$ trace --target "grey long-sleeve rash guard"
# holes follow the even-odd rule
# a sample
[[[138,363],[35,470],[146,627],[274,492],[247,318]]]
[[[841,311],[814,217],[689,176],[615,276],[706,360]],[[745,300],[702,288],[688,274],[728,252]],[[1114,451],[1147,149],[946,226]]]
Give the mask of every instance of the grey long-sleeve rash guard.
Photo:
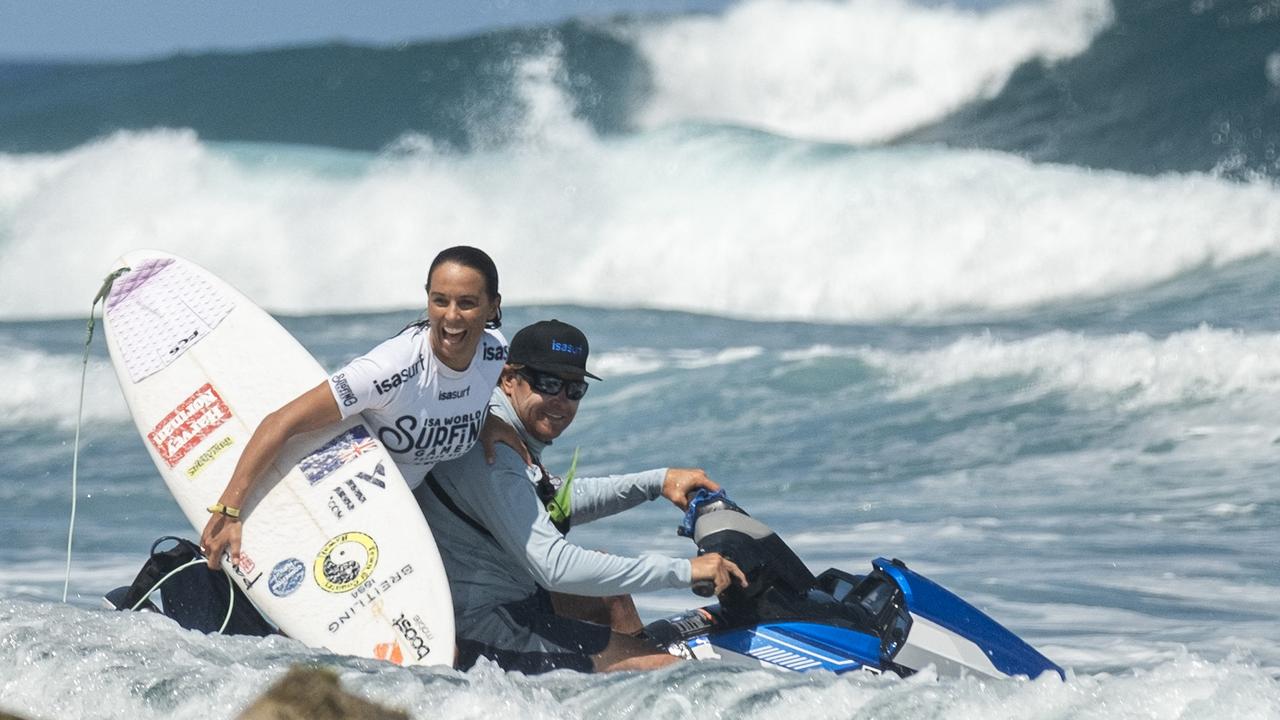
[[[425,484],[414,491],[433,532],[449,579],[458,629],[464,630],[469,618],[475,618],[497,606],[530,597],[539,585],[548,590],[583,595],[604,596],[672,588],[688,588],[691,583],[691,561],[654,555],[627,557],[588,550],[571,543],[556,529],[538,496],[524,460],[512,449],[499,444],[495,464],[487,465],[479,442],[461,458],[436,465],[433,473],[441,488],[461,511],[484,527],[493,537],[485,536],[442,504]],[[666,468],[631,474],[573,479],[571,501],[573,523],[578,524],[603,517],[660,497]],[[546,445],[528,435],[502,391],[495,389],[490,411],[514,426],[536,459]]]

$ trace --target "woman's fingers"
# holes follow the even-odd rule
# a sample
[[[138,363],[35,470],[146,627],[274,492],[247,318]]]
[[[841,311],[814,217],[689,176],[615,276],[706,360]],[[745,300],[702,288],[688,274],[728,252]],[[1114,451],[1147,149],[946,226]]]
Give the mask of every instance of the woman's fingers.
[[[208,569],[217,570],[224,551],[229,551],[232,563],[238,565],[239,561],[242,530],[240,521],[219,515],[212,518],[202,534],[201,539],[201,549],[206,555]]]

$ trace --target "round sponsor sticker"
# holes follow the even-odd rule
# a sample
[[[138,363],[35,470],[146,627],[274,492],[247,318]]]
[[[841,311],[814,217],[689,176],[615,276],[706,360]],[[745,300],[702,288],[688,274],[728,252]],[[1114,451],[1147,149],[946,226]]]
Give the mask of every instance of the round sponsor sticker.
[[[370,536],[359,532],[348,532],[331,539],[317,555],[314,565],[314,576],[317,583],[322,589],[332,593],[340,593],[349,591],[363,584],[373,573],[378,561],[378,547]]]
[[[306,575],[305,565],[298,558],[289,558],[276,564],[272,570],[268,582],[268,586],[271,593],[278,597],[286,597],[296,591],[301,585]]]

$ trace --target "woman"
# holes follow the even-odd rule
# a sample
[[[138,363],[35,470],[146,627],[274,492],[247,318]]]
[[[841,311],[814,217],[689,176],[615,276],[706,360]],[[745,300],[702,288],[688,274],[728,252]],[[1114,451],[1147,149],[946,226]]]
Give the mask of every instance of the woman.
[[[488,417],[485,409],[506,360],[507,342],[499,331],[501,316],[497,268],[482,250],[458,245],[440,252],[429,267],[427,286],[427,319],[410,325],[400,333],[350,363],[329,378],[264,418],[251,437],[219,501],[208,509],[213,514],[200,536],[210,569],[216,569],[224,550],[229,551],[232,563],[238,565],[242,530],[240,508],[257,480],[274,461],[284,444],[295,435],[320,429],[363,411],[375,434],[396,462],[412,490],[436,462],[461,456],[482,436],[489,447],[496,439],[518,448],[523,447],[508,424]]]

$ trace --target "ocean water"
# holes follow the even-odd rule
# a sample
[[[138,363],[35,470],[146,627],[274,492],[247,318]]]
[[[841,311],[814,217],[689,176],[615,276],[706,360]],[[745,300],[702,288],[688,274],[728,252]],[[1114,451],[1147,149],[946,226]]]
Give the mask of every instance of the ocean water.
[[[787,717],[798,709],[817,718],[1280,718],[1280,165],[1280,14],[1273,3],[1062,0],[978,4],[746,0],[718,14],[586,21],[386,48],[329,46],[106,63],[0,65],[0,521],[0,709],[35,718],[231,717],[293,662],[326,664],[362,695],[423,717]],[[549,316],[576,323],[592,338],[595,383],[573,426],[546,456],[561,471],[581,447],[580,472],[602,473],[666,465],[701,466],[793,546],[811,568],[865,572],[874,556],[898,557],[967,598],[1069,670],[1067,680],[993,681],[806,675],[691,663],[654,674],[607,676],[408,669],[311,650],[293,641],[196,635],[159,618],[99,611],[100,594],[129,582],[156,536],[192,533],[158,478],[129,419],[100,336],[88,362],[70,602],[61,603],[85,315],[111,260],[132,247],[158,247],[199,261],[271,310],[329,368],[366,350],[416,316],[425,266],[438,249],[461,242],[486,248],[500,265],[508,331]],[[673,507],[657,503],[573,532],[578,543],[623,553],[692,554]],[[646,620],[696,605],[699,598],[674,591],[637,597]]]

